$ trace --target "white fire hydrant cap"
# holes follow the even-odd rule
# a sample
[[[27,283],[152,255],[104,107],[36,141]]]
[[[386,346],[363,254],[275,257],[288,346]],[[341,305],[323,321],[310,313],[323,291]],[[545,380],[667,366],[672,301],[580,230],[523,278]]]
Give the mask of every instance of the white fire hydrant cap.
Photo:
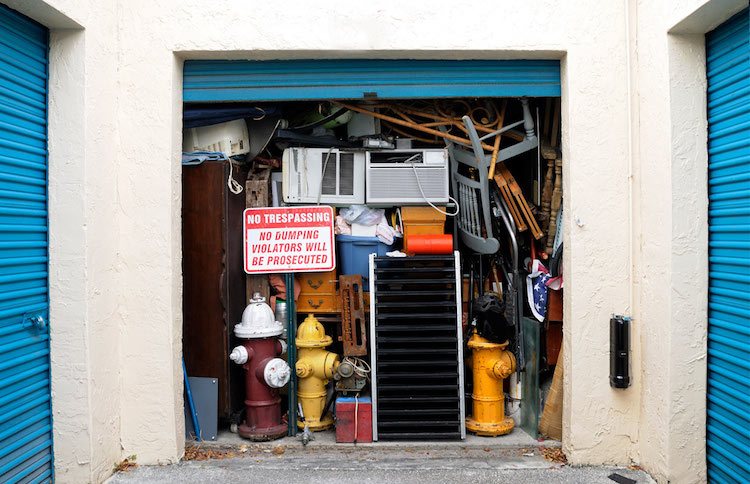
[[[229,357],[231,361],[237,364],[243,364],[247,362],[249,357],[248,353],[245,347],[240,345],[234,348],[231,352]]]
[[[272,388],[281,388],[289,382],[291,374],[290,368],[287,362],[280,358],[272,358],[266,365],[263,373],[266,384]]]
[[[275,320],[275,316],[269,305],[265,303],[265,298],[256,292],[243,312],[241,323],[235,325],[234,330],[235,335],[239,338],[246,339],[265,338],[277,336],[283,334],[283,324]]]

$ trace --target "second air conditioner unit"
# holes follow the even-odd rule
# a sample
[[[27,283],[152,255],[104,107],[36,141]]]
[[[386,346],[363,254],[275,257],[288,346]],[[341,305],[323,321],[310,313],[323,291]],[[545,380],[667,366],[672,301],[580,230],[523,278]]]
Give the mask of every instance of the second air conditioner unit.
[[[409,149],[407,150],[381,150],[367,152],[366,173],[366,203],[371,204],[423,204],[427,202],[443,205],[449,201],[449,165],[447,149]]]
[[[300,203],[338,205],[365,204],[365,153],[361,152],[324,148],[289,148],[283,151],[282,164],[283,177],[282,182],[283,201],[287,203]]]

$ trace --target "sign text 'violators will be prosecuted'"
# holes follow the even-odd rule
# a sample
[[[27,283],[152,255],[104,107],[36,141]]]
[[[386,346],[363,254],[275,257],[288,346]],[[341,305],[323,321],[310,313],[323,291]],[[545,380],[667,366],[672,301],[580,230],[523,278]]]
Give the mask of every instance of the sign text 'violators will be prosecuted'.
[[[249,208],[244,211],[244,263],[246,274],[294,272],[321,272],[333,270],[335,266],[333,221],[335,216],[331,206],[310,206],[308,207],[283,207]]]

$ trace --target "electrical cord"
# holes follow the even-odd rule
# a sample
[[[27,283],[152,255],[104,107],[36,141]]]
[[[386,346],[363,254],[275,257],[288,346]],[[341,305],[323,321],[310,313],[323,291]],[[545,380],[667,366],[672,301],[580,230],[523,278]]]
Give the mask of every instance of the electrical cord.
[[[356,357],[351,357],[347,356],[343,358],[342,364],[345,362],[351,365],[355,374],[360,377],[365,378],[369,380],[369,375],[371,371],[370,365],[364,360],[360,358]]]
[[[455,212],[450,213],[441,209],[428,200],[422,188],[417,169],[416,164],[411,161],[421,156],[421,153],[417,153],[404,161],[404,163],[409,163],[414,171],[416,181],[421,194],[425,202],[435,210],[440,213],[447,216],[454,217],[458,215],[460,211],[460,207],[458,201],[449,195],[447,198],[455,204],[456,208]]]
[[[229,168],[230,168],[228,177],[227,182],[227,187],[232,193],[236,195],[240,194],[243,190],[243,186],[233,178],[233,166],[236,162],[229,158]]]
[[[358,394],[355,394],[355,410],[354,415],[355,419],[354,426],[354,442],[356,445],[358,438],[358,408],[359,404],[358,399]]]

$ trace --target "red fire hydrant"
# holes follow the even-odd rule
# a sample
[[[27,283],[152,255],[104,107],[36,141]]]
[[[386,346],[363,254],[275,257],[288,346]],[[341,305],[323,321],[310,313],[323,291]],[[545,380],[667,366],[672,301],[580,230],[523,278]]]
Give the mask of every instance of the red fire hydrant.
[[[271,440],[285,436],[287,432],[287,424],[282,421],[280,399],[278,389],[287,384],[290,378],[290,367],[286,361],[278,357],[286,352],[286,343],[277,337],[283,333],[283,324],[275,320],[273,312],[259,293],[255,293],[243,313],[242,322],[234,326],[234,333],[239,338],[245,340],[243,345],[235,347],[230,354],[230,359],[237,364],[241,364],[246,371],[246,413],[245,420],[238,428],[239,436],[256,441]]]

